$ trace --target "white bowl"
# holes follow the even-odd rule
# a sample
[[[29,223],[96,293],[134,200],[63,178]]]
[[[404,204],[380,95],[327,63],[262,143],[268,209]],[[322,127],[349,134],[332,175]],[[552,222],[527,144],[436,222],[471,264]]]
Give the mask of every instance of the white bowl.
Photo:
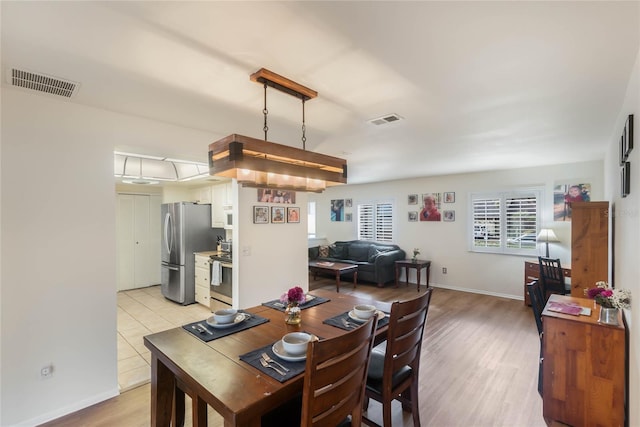
[[[368,319],[372,317],[376,312],[377,310],[375,306],[366,304],[362,304],[354,306],[353,311],[354,315],[359,318],[362,319]]]
[[[282,344],[284,349],[288,354],[293,355],[301,355],[306,352],[307,346],[312,337],[310,334],[302,332],[293,332],[287,334],[283,336],[282,340]]]
[[[215,321],[220,324],[231,323],[235,318],[237,314],[237,310],[230,308],[228,309],[224,309],[216,310],[213,314]]]

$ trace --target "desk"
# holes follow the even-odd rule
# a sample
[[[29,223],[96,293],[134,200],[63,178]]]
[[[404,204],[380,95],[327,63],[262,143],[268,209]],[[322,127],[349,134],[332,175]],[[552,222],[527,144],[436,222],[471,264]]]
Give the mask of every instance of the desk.
[[[429,286],[430,267],[431,261],[427,260],[416,260],[415,262],[411,260],[400,260],[395,262],[395,287],[397,288],[399,285],[399,278],[402,268],[405,268],[406,277],[408,286],[409,282],[409,272],[411,268],[416,269],[417,281],[417,290],[420,291],[420,285],[421,271],[424,267],[426,270],[426,287],[428,290]]]
[[[626,365],[626,338],[621,313],[618,314],[619,326],[605,325],[598,323],[600,307],[594,308],[594,300],[560,295],[550,295],[549,300],[542,314],[544,331],[542,339],[543,357],[542,363],[543,375],[543,414],[545,418],[576,426],[625,426],[625,397],[629,391],[625,391]],[[591,316],[574,316],[548,310],[550,302],[576,303],[581,306],[591,308]]]
[[[224,426],[260,426],[261,416],[302,392],[304,377],[303,373],[283,383],[264,375],[256,369],[239,359],[240,355],[276,341],[286,333],[300,328],[285,324],[282,312],[263,306],[257,306],[246,310],[271,320],[252,328],[205,343],[179,327],[143,337],[144,343],[151,353],[151,426],[169,426],[172,420],[172,414],[180,418],[179,411],[184,408],[184,399],[177,386],[192,397],[194,426],[207,426],[207,404],[224,417]],[[312,293],[332,300],[302,311],[302,329],[324,338],[331,338],[348,332],[321,322],[326,319],[350,310],[357,304],[371,302],[367,299],[320,289]],[[388,328],[384,326],[377,331],[376,344],[384,340]],[[387,303],[375,303],[379,308],[388,311],[391,305]]]
[[[531,304],[526,285],[534,280],[538,280],[540,271],[538,260],[534,261],[525,261],[524,266],[524,305],[530,306]],[[565,281],[570,283],[571,277],[571,267],[563,267],[562,269],[565,277]]]

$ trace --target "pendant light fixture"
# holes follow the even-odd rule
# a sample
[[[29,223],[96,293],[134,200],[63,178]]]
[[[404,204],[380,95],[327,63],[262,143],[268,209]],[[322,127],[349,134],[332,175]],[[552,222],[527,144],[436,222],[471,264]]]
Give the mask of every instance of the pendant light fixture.
[[[304,107],[306,101],[317,97],[317,92],[263,68],[250,76],[250,80],[264,85],[264,141],[246,136],[236,134],[232,134],[209,145],[209,167],[210,175],[221,176],[235,179],[244,186],[251,187],[272,188],[311,192],[322,192],[328,186],[347,183],[347,160],[306,150],[306,129]],[[268,113],[266,99],[267,87],[271,87],[296,97],[302,101],[302,149],[267,141],[268,127],[267,119]]]

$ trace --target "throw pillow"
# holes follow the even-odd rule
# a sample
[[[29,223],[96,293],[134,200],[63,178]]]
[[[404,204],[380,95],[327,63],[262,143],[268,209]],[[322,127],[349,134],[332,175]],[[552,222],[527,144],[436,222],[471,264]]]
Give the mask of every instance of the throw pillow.
[[[319,257],[325,258],[329,256],[329,246],[327,245],[321,245],[323,246],[319,246]]]
[[[344,250],[344,246],[342,245],[330,245],[329,248],[329,257],[337,259],[344,259],[345,252]]]

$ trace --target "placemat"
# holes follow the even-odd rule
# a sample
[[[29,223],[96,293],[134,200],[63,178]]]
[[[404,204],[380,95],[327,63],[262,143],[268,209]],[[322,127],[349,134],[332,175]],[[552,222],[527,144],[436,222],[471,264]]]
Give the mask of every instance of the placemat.
[[[273,343],[268,345],[244,354],[239,356],[240,360],[244,361],[267,375],[277,380],[282,383],[305,371],[306,359],[301,361],[294,362],[286,361],[275,355],[272,349]],[[262,353],[267,353],[270,357],[289,370],[285,375],[281,375],[273,369],[262,366],[260,361]],[[277,365],[273,365],[279,368]]]
[[[302,310],[330,301],[331,299],[317,296],[313,296],[315,297],[311,300],[299,305]],[[282,303],[278,298],[274,300],[262,303],[262,305],[284,312],[286,308],[286,305]]]
[[[245,313],[250,315],[250,318],[227,328],[214,328],[208,325],[205,320],[200,321],[187,324],[181,327],[203,341],[208,342],[240,331],[245,330],[269,321],[269,319],[254,314],[248,313],[242,310],[238,310],[239,313]]]
[[[345,330],[350,330],[362,325],[350,318],[348,314],[350,312],[345,312],[341,314],[324,320],[323,323],[331,325],[339,328]],[[378,319],[377,328],[385,326],[389,323],[389,314],[385,312],[385,317],[379,320]]]

